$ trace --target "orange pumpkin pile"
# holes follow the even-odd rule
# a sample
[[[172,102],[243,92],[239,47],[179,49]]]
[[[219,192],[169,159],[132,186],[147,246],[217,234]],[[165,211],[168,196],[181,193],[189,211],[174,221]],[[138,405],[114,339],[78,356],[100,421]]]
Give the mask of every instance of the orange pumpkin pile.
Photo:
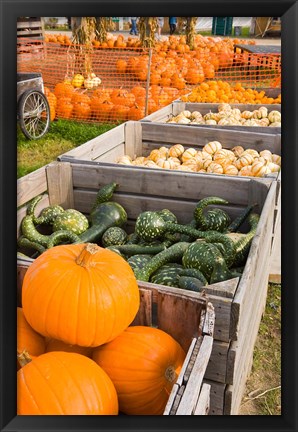
[[[51,248],[38,257],[30,266],[24,278],[22,292],[22,309],[18,308],[18,385],[17,415],[118,415],[118,409],[129,415],[149,415],[162,414],[185,357],[185,352],[173,338],[161,330],[145,326],[129,327],[138,311],[141,298],[134,274],[128,263],[116,253],[92,244],[72,244]]]
[[[277,98],[267,97],[264,91],[259,91],[249,88],[244,88],[240,82],[233,85],[221,80],[216,81],[210,81],[202,83],[199,86],[192,90],[190,94],[182,96],[181,100],[186,102],[205,103],[235,103],[258,104],[281,104],[281,93]]]

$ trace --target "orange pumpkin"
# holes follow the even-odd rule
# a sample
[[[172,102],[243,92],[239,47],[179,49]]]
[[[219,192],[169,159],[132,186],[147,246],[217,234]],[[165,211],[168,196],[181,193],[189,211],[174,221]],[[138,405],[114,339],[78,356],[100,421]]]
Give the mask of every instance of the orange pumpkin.
[[[44,353],[46,348],[45,340],[43,336],[39,334],[30,326],[25,317],[22,308],[17,307],[17,351],[21,353],[25,350],[29,353],[30,356],[38,356]]]
[[[110,118],[115,120],[122,121],[126,121],[128,118],[128,113],[130,110],[131,109],[127,106],[123,105],[117,105],[115,104],[110,112]]]
[[[142,119],[144,116],[145,118],[145,108],[137,105],[136,103],[133,107],[131,107],[128,113],[128,119],[133,120],[137,120],[135,121]]]
[[[87,357],[91,357],[92,356],[93,348],[88,347],[84,347],[77,345],[66,344],[65,342],[56,339],[50,338],[49,337],[46,341],[46,345],[45,352],[61,351],[66,352],[71,352],[79,354],[84,355]]]
[[[66,118],[70,118],[72,114],[73,109],[73,105],[70,98],[59,98],[57,102],[57,106],[56,111],[58,117]]]
[[[124,59],[119,59],[118,61],[117,59],[116,65],[116,69],[118,73],[125,73],[127,68],[127,61],[123,60]]]
[[[50,352],[42,355],[34,359],[19,370],[17,374],[17,415],[118,415],[118,402],[116,390],[111,380],[105,372],[95,362],[88,358],[79,354],[62,352]]]
[[[57,98],[62,97],[72,97],[72,96],[74,92],[74,88],[71,84],[63,82],[59,83],[55,86],[54,93]]]
[[[177,379],[185,358],[185,353],[179,344],[170,335],[159,329],[142,326],[133,326],[127,328],[122,334],[109,343],[95,349],[93,353],[93,360],[107,372],[114,384],[118,394],[119,402],[119,409],[124,413],[130,415],[162,415],[172,388]]]
[[[91,109],[89,104],[85,103],[75,103],[73,107],[73,111],[72,114],[74,118],[82,120],[87,120],[89,117],[91,113]]]
[[[24,314],[28,322],[36,331],[45,336],[61,340],[69,344],[90,347],[94,347],[113,339],[125,329],[133,320],[138,310],[140,301],[138,286],[133,272],[125,260],[115,253],[93,244],[73,244],[69,245],[60,245],[48,250],[38,257],[30,266],[24,278],[22,293],[22,301]]]

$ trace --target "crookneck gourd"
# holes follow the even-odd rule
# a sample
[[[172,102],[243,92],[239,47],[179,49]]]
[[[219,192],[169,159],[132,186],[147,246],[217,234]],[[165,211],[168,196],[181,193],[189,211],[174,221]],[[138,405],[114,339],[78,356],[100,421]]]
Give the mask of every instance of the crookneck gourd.
[[[194,218],[196,222],[196,227],[204,231],[211,230],[222,232],[226,229],[231,222],[231,220],[229,216],[224,210],[216,208],[209,210],[204,213],[204,209],[209,205],[219,205],[228,204],[228,201],[218,197],[207,197],[200,200],[195,209],[194,214]]]
[[[113,194],[117,186],[118,186],[117,183],[113,182],[112,182],[100,188],[98,192],[94,203],[91,210],[91,213],[95,210],[98,205],[104,202],[106,202],[111,201]]]
[[[80,212],[74,209],[67,209],[62,213],[57,215],[53,223],[53,231],[68,230],[73,232],[78,235],[82,234],[82,233],[88,229],[89,223],[87,217]]]
[[[36,225],[49,224],[53,224],[53,221],[54,223],[56,217],[64,212],[64,210],[61,206],[57,205],[48,206],[42,210],[39,216],[35,216],[35,209],[38,203],[42,198],[42,195],[38,195],[40,196],[35,197],[30,203],[27,208],[27,215],[32,215],[33,217],[33,223]]]

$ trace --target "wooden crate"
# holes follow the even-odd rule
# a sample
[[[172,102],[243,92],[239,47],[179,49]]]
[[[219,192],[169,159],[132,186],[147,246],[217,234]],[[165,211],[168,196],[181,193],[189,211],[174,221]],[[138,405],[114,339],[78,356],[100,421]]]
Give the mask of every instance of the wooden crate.
[[[44,52],[44,26],[43,19],[39,17],[18,17],[17,22],[17,54],[24,55],[42,55]]]
[[[151,287],[140,288],[140,309],[131,325],[154,326],[170,334],[183,348],[187,354],[180,373],[176,382],[173,387],[166,406],[163,415],[208,415],[210,406],[210,384],[202,382],[209,361],[212,349],[214,324],[215,319],[213,306],[208,300],[206,296],[201,295],[194,299],[189,296],[182,296],[162,287],[155,288]],[[27,260],[19,260],[17,268],[18,286],[18,306],[21,306],[21,292],[23,279],[31,262]],[[157,314],[153,313],[153,308],[157,308]]]
[[[122,166],[134,176],[137,181],[146,172],[154,171],[154,176],[146,174],[148,181],[148,188],[151,182],[153,189],[161,177],[155,177],[161,170],[170,176],[168,182],[174,181],[180,173],[175,170],[169,170],[130,166],[115,164],[118,158],[126,154],[132,157],[139,156],[148,156],[153,149],[162,146],[169,147],[176,143],[180,143],[186,147],[192,147],[199,150],[210,141],[220,141],[224,149],[230,149],[239,144],[245,149],[251,148],[260,151],[267,149],[276,154],[281,155],[281,134],[270,134],[209,128],[192,128],[182,125],[177,125],[174,129],[168,124],[128,121],[58,157],[58,161],[85,163],[104,166],[118,167]],[[185,177],[199,176],[200,178],[231,177],[226,175],[184,172]],[[280,179],[280,174],[273,173],[259,180],[266,182]],[[280,188],[278,183],[276,201],[278,201]],[[232,177],[241,180],[244,177]]]
[[[192,112],[197,111],[204,115],[210,112],[217,113],[219,104],[217,103],[193,103],[178,101],[178,100],[143,118],[140,122],[165,123],[173,117],[185,110]],[[191,124],[187,127],[193,126],[191,127],[205,128],[252,132],[270,134],[281,134],[281,128],[279,127],[244,126],[220,125],[205,125]],[[265,106],[269,112],[274,110],[281,111],[281,105],[279,104],[258,105],[254,104],[230,104],[232,108],[238,108],[241,112],[247,110],[252,111],[261,107],[261,106]],[[169,125],[176,127],[180,125],[173,123],[169,123]]]
[[[128,226],[132,226],[138,214],[143,211],[167,208],[177,215],[179,222],[185,223],[189,221],[197,201],[207,196],[215,195],[227,199],[230,205],[224,207],[232,218],[238,216],[241,210],[249,204],[257,203],[256,211],[261,214],[260,221],[241,280],[237,278],[206,287],[206,292],[215,309],[216,316],[212,354],[204,377],[215,385],[221,385],[225,388],[240,380],[247,380],[242,371],[244,366],[239,361],[242,355],[243,350],[247,349],[246,358],[253,354],[253,340],[246,346],[253,316],[255,320],[255,328],[256,333],[260,321],[266,297],[269,267],[277,183],[271,179],[236,178],[212,175],[208,176],[190,176],[182,172],[175,172],[170,178],[166,170],[158,170],[153,176],[151,170],[136,168],[133,175],[125,166],[99,165],[95,164],[63,163],[55,162],[18,180],[18,207],[18,232],[22,218],[25,216],[27,203],[38,194],[45,194],[38,206],[36,213],[50,204],[59,204],[66,208],[75,208],[84,213],[89,213],[99,187],[112,181],[116,182],[120,185],[114,195],[114,200],[124,206],[128,214]],[[210,409],[216,414],[224,413],[225,389],[222,398],[217,399],[216,408],[211,396]],[[198,293],[172,288],[170,292],[197,299]],[[140,289],[160,289],[160,286],[149,283],[139,282]]]

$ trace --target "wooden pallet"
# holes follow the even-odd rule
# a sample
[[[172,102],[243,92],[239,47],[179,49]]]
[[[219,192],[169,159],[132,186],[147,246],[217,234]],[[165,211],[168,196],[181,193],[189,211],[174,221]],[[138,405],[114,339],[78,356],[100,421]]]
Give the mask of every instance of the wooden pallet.
[[[17,19],[17,54],[22,55],[43,55],[45,47],[44,44],[44,26],[43,19],[39,17],[23,17]]]
[[[36,213],[50,204],[59,204],[66,208],[75,208],[84,213],[89,213],[99,187],[112,181],[120,185],[114,195],[114,200],[124,206],[128,214],[128,229],[132,226],[138,214],[146,210],[159,210],[167,208],[176,214],[180,222],[185,223],[191,219],[193,210],[197,201],[206,196],[220,196],[228,200],[230,205],[224,207],[232,218],[236,218],[244,207],[252,203],[257,203],[256,211],[262,214],[241,281],[237,278],[206,287],[206,291],[215,310],[216,318],[214,330],[214,340],[212,352],[204,378],[217,385],[222,385],[224,389],[222,398],[217,400],[215,409],[211,386],[210,412],[219,414],[235,412],[240,395],[229,387],[230,403],[226,406],[228,385],[237,388],[246,382],[246,375],[243,371],[244,365],[240,361],[245,351],[245,358],[252,357],[254,342],[251,331],[252,322],[256,320],[253,329],[257,331],[266,297],[274,216],[277,182],[270,179],[235,178],[227,176],[190,176],[180,172],[170,176],[166,170],[157,170],[153,176],[151,170],[136,168],[133,175],[125,166],[119,166],[55,162],[18,180],[18,224],[17,228],[19,233],[21,220],[26,215],[26,207],[31,199],[42,193],[44,198],[37,205]],[[171,287],[171,293],[195,299],[200,294]],[[161,286],[149,283],[139,282],[140,289],[160,289]]]
[[[140,309],[131,325],[154,326],[166,332],[178,341],[187,354],[178,378],[171,391],[168,402],[162,415],[208,415],[210,406],[210,385],[202,382],[211,354],[213,341],[214,319],[214,310],[212,305],[204,295],[194,299],[190,297],[184,297],[163,288],[140,287]],[[18,281],[18,299],[21,300],[21,292],[23,279],[31,263],[26,260],[19,260],[17,269]],[[158,312],[155,321],[153,309],[157,307]],[[21,301],[17,304],[21,307]],[[187,326],[183,325],[187,321]]]

